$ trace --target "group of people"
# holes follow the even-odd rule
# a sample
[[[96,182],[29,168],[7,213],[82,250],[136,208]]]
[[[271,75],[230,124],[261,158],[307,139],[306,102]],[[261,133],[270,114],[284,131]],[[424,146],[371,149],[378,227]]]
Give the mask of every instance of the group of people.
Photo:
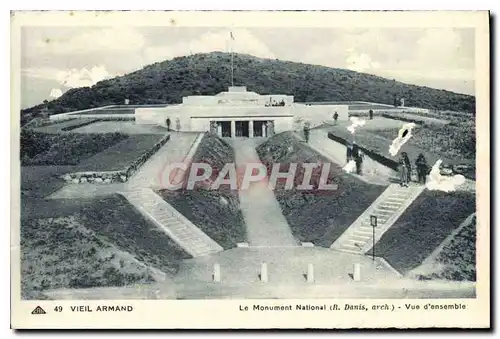
[[[400,179],[400,185],[404,187],[408,187],[411,180],[412,169],[410,160],[406,152],[402,152],[398,162],[399,171]],[[426,177],[428,173],[429,169],[424,155],[420,153],[415,162],[417,174],[418,183],[422,184],[426,184]]]
[[[167,117],[166,122],[167,129],[170,133],[171,129],[171,122],[170,118],[168,118]],[[180,119],[178,118],[176,118],[176,129],[178,133],[181,127],[180,123]]]
[[[274,102],[267,103],[266,102],[265,107],[274,107],[285,106],[285,104],[286,104],[284,100],[279,101],[281,102],[272,101]]]

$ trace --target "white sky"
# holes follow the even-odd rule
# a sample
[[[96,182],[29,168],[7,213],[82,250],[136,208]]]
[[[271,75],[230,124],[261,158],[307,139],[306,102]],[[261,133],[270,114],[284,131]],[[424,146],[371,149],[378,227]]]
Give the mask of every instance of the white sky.
[[[296,28],[239,28],[232,30],[235,38],[234,51],[259,56],[349,69],[374,74],[408,83],[449,90],[474,95],[475,62],[474,57],[474,29],[412,29],[404,28],[390,29]],[[228,51],[229,28],[131,27],[109,27],[75,28],[25,27],[22,34],[22,107],[28,107],[57,96],[71,88],[91,85],[103,79],[131,72],[149,64],[187,54],[216,51]]]

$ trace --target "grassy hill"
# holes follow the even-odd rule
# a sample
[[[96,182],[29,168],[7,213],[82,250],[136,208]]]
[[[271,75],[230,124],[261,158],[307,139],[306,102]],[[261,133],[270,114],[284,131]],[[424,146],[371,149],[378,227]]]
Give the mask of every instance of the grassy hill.
[[[410,85],[377,76],[346,70],[286,61],[257,58],[249,55],[238,54],[234,55],[234,85],[246,85],[248,90],[263,94],[283,94],[294,95],[297,102],[311,102],[356,100],[392,104],[395,97],[404,97],[407,106],[416,106],[435,109],[474,112],[475,106],[475,97],[421,86]],[[100,82],[91,87],[71,89],[58,99],[22,110],[22,124],[38,116],[41,109],[46,108],[52,114],[112,104],[122,104],[125,98],[129,98],[132,104],[180,103],[184,95],[212,95],[226,90],[230,82],[230,54],[218,52],[192,55],[156,63],[129,74]]]

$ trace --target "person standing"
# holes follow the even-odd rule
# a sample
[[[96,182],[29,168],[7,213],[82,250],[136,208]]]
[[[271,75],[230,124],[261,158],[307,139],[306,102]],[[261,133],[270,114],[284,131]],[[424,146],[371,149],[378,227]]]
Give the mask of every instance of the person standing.
[[[400,186],[407,187],[408,187],[408,181],[407,183],[408,177],[408,173],[407,175],[408,170],[406,164],[406,162],[403,155],[401,155],[399,159],[398,164],[400,179]]]
[[[335,126],[336,124],[337,126],[338,114],[336,111],[333,116]]]
[[[353,147],[351,143],[349,141],[346,146],[346,163],[347,163],[352,160]]]
[[[370,109],[369,112],[369,119],[372,120],[373,120],[373,110]]]
[[[354,142],[353,141],[352,154],[352,158],[354,159],[356,166],[356,174],[361,175],[362,175],[362,169],[363,155],[358,145]]]
[[[304,125],[304,130],[303,128],[304,133],[304,137],[307,144],[309,141],[309,139],[310,127],[308,122],[307,121]]]
[[[428,166],[425,158],[423,154],[424,153],[420,153],[417,158],[415,162],[418,178],[418,182],[425,185],[426,183],[426,179],[428,168]]]
[[[405,162],[407,173],[407,183],[410,183],[411,181],[411,163],[409,158],[406,152],[403,152],[402,155]]]
[[[166,120],[167,130],[170,132],[171,121],[170,118],[167,118]]]
[[[176,127],[177,133],[178,133],[181,127],[180,120],[177,116],[176,121]]]

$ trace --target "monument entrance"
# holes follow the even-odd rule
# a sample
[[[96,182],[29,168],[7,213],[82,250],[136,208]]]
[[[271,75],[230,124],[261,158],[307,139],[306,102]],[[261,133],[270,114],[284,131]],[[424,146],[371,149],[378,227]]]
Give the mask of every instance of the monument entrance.
[[[232,137],[231,132],[231,122],[229,121],[218,121],[216,122],[217,126],[217,135],[220,137]]]
[[[267,137],[267,121],[259,121],[255,120],[254,122],[253,120],[253,136],[256,137]]]
[[[235,136],[238,137],[250,137],[249,130],[249,121],[235,121]]]

